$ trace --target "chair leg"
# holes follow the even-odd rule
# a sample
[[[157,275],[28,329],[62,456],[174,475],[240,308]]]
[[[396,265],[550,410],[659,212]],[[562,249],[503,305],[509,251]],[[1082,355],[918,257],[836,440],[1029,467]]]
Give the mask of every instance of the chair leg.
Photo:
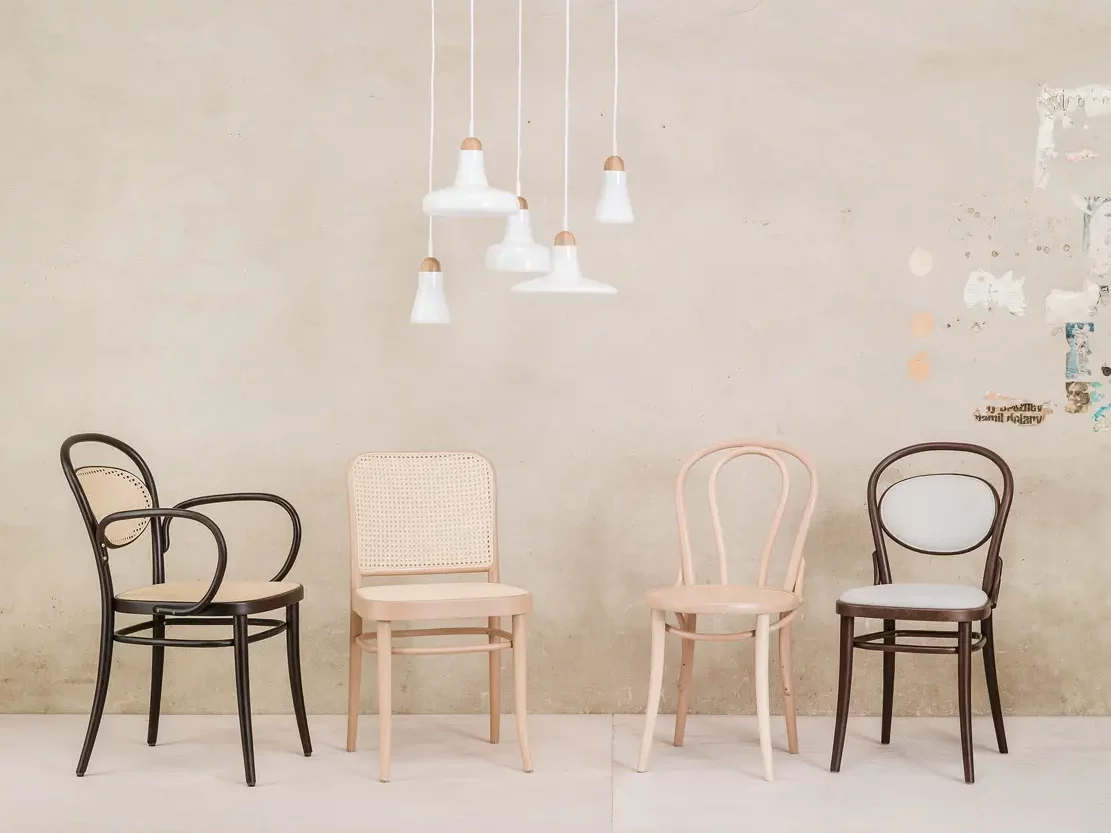
[[[974,783],[974,771],[972,737],[971,674],[971,622],[959,622],[958,627],[958,701],[965,783]]]
[[[160,708],[163,678],[165,650],[164,646],[154,646],[152,650],[152,663],[150,701],[148,721],[147,744],[154,747],[157,742],[160,714]],[[158,639],[164,639],[166,634],[165,617],[158,615],[153,617],[152,637]]]
[[[246,783],[250,786],[254,786],[256,782],[250,695],[248,643],[248,621],[246,615],[236,615],[233,622],[233,639],[238,712]]]
[[[773,770],[770,717],[769,667],[770,639],[770,614],[757,615],[755,642],[755,690],[760,742],[765,780],[774,781]]]
[[[85,774],[95,742],[105,705],[113,657],[114,614],[109,608],[102,613],[102,623],[97,675],[87,731],[76,771],[77,776],[81,777]]]
[[[363,649],[357,641],[357,637],[361,635],[363,630],[363,621],[360,615],[352,611],[350,615],[349,664],[347,729],[347,737],[346,748],[347,752],[354,752],[356,748],[360,702]]]
[[[392,648],[391,623],[387,621],[378,621],[377,626],[377,638],[376,642],[380,747],[380,781],[384,783],[390,781],[391,741]]]
[[[983,650],[988,693],[999,752],[1006,755],[1008,750],[1001,704],[998,681],[994,642],[994,631],[992,618],[990,616],[981,623],[985,639]]]
[[[524,772],[532,772],[533,768],[529,746],[527,727],[527,676],[526,653],[526,619],[524,613],[512,616],[513,652],[513,667],[515,702],[515,712],[517,731],[522,758]]]
[[[678,678],[678,687],[675,728],[673,744],[679,748],[684,745],[686,723],[692,694],[693,664],[696,644],[694,640],[681,639],[681,663]],[[694,614],[684,615],[680,613],[679,618],[681,627],[690,632],[695,632],[698,617]]]
[[[312,748],[304,699],[300,658],[299,629],[299,603],[286,607],[287,631],[287,658],[293,706],[304,755],[311,756]]]
[[[891,737],[895,668],[895,651],[883,652],[882,714],[881,725],[881,744],[889,744]],[[884,631],[893,631],[896,626],[895,620],[884,620]],[[884,636],[884,644],[895,644],[894,636]]]
[[[793,634],[792,625],[788,624],[780,628],[778,635],[778,641],[780,665],[784,696],[784,711],[789,753],[798,754],[798,741],[796,699],[793,683]]]
[[[490,724],[490,744],[496,744],[500,742],[501,696],[501,651],[489,651],[489,702]],[[487,626],[493,629],[501,629],[501,617],[489,617]],[[498,639],[492,633],[489,637],[489,643],[493,643]]]
[[[852,676],[854,625],[854,617],[841,616],[840,640],[840,660],[836,720],[830,770],[836,773],[840,770],[848,722]]]
[[[646,772],[662,690],[665,636],[665,611],[652,609],[651,614],[651,653],[649,687],[647,700],[644,731],[637,766],[637,772]]]

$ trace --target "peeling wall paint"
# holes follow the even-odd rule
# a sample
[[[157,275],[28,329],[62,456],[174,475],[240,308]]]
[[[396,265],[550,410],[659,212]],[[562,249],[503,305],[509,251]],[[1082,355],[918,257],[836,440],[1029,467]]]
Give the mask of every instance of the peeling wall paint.
[[[1062,327],[1071,322],[1080,322],[1094,320],[1100,305],[1107,300],[1108,288],[1095,283],[1088,283],[1082,291],[1060,290],[1053,290],[1046,296],[1045,309],[1047,323],[1053,327]]]
[[[964,290],[964,300],[967,307],[982,306],[990,310],[1000,306],[1012,314],[1021,316],[1025,314],[1026,302],[1023,287],[1025,279],[1015,277],[1011,270],[998,277],[983,269],[977,269],[970,274]]]
[[[1084,211],[1082,241],[1082,247],[1091,262],[1092,273],[1098,277],[1111,276],[1111,197],[1087,197],[1083,201],[1082,207]]]
[[[1098,156],[1096,152],[1086,148],[1077,151],[1069,152],[1065,154],[1067,160],[1071,162],[1076,162],[1094,158]]]
[[[1040,119],[1037,139],[1035,169],[1035,187],[1044,188],[1048,185],[1051,161],[1057,154],[1055,142],[1055,131],[1058,120],[1065,125],[1071,124],[1071,116],[1083,111],[1086,116],[1091,117],[1111,114],[1111,87],[1092,84],[1073,89],[1051,88],[1043,87],[1037,101],[1037,108]]]

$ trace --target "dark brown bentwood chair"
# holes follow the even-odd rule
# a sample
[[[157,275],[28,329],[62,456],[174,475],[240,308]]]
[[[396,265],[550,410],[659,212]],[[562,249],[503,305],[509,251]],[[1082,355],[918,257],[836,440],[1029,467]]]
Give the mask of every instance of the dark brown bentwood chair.
[[[867,501],[874,542],[874,585],[851,589],[842,594],[836,608],[841,618],[840,671],[831,771],[840,771],[848,718],[854,648],[884,652],[881,744],[890,743],[894,681],[894,653],[955,654],[958,659],[958,700],[965,782],[974,782],[971,711],[971,653],[983,649],[988,692],[999,752],[1008,753],[997,680],[992,615],[997,603],[1003,565],[999,550],[1013,495],[1013,474],[997,453],[977,445],[939,442],[914,445],[892,453],[875,468],[868,482]],[[886,547],[885,536],[911,551],[932,555],[962,555],[988,544],[982,587],[946,584],[893,583]],[[937,451],[958,452],[985,457],[997,467],[1002,477],[1002,495],[987,480],[966,474],[938,473],[909,477],[892,484],[877,499],[877,486],[882,473],[896,462],[914,454]],[[920,622],[956,622],[957,630],[897,629],[897,620]],[[884,630],[855,637],[854,622],[857,617],[884,620]],[[957,645],[908,643],[898,641],[905,638],[953,640]],[[980,622],[981,633],[972,633],[972,622]]]
[[[88,728],[76,773],[85,775],[104,709],[115,642],[151,646],[153,656],[147,742],[152,747],[157,742],[165,647],[234,647],[237,700],[246,782],[252,787],[256,781],[250,706],[248,644],[285,632],[293,704],[304,754],[311,755],[311,744],[303,696],[299,652],[299,603],[305,594],[300,584],[284,580],[297,558],[301,536],[300,520],[291,503],[276,495],[260,493],[232,493],[192,498],[169,508],[160,508],[153,476],[145,461],[129,445],[103,434],[88,433],[71,436],[61,445],[61,465],[80,509],[94,551],[100,587],[102,609],[98,674]],[[292,545],[284,564],[271,581],[223,581],[227,563],[226,543],[220,528],[207,516],[191,509],[197,506],[242,501],[275,503],[288,513],[292,524]],[[212,581],[165,582],[165,556],[170,546],[169,527],[173,518],[189,519],[206,527],[216,541],[217,563]],[[110,551],[132,544],[149,529],[152,553],[152,585],[115,593],[109,562]],[[74,446],[90,442],[112,447],[128,457],[139,473],[108,466],[74,467],[70,454]],[[166,627],[175,625],[232,625],[231,639],[167,639]],[[116,613],[145,615],[152,618],[114,630]],[[285,621],[254,615],[285,608]],[[266,628],[253,634],[248,631],[253,626]],[[151,636],[137,635],[150,630]]]

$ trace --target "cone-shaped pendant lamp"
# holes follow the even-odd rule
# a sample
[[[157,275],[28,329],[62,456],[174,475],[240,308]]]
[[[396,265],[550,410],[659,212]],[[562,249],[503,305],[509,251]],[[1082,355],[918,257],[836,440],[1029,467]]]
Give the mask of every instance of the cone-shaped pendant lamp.
[[[574,236],[569,230],[569,201],[568,197],[569,167],[570,60],[570,0],[565,0],[565,29],[564,152],[564,195],[563,229],[556,237],[551,256],[552,264],[551,270],[540,277],[516,284],[513,288],[514,292],[534,293],[616,294],[616,288],[607,284],[585,278],[582,274],[579,264],[577,244]]]
[[[433,216],[470,217],[501,216],[517,211],[518,205],[516,195],[490,186],[486,177],[482,144],[475,136],[474,111],[474,64],[475,60],[474,35],[474,0],[470,0],[470,119],[468,137],[463,140],[459,154],[456,177],[453,185],[447,188],[428,192],[422,203],[423,212]]]
[[[614,15],[613,88],[613,154],[604,161],[603,190],[596,207],[595,218],[598,222],[613,224],[628,224],[635,221],[630,200],[624,160],[618,154],[617,133],[618,115],[618,42],[618,0],[613,0]]]
[[[429,256],[422,261],[418,275],[418,289],[411,312],[410,322],[414,324],[450,324],[450,315],[443,286],[443,276],[441,266],[438,260]]]
[[[519,209],[508,215],[505,235],[502,241],[489,247],[486,260],[488,268],[497,271],[525,273],[542,273],[550,270],[551,258],[548,248],[535,242],[532,234],[530,213],[527,201],[521,196],[522,102],[523,28],[523,0],[518,0],[518,25],[517,106],[516,187]]]

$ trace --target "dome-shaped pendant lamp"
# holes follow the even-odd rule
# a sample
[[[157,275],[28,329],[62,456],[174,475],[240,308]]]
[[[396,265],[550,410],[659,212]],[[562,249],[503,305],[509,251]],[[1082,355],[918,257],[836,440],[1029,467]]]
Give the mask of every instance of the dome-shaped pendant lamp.
[[[634,219],[629,193],[624,160],[618,154],[617,132],[618,116],[618,43],[618,0],[613,0],[614,17],[613,128],[613,140],[612,155],[605,160],[603,178],[603,191],[596,206],[595,219],[599,222],[613,224],[631,224]]]
[[[525,273],[542,273],[548,271],[551,265],[551,257],[548,248],[535,242],[532,234],[530,213],[527,201],[521,196],[522,98],[523,34],[523,0],[518,0],[517,130],[516,189],[519,209],[508,215],[505,236],[501,242],[490,246],[487,252],[487,268],[498,271]]]
[[[564,101],[564,193],[563,230],[556,236],[551,257],[553,266],[547,274],[515,285],[512,291],[526,293],[615,294],[617,290],[613,286],[586,278],[582,274],[579,264],[577,244],[574,236],[569,230],[569,201],[568,197],[569,167],[570,60],[570,0],[565,0],[565,78]]]
[[[423,199],[422,208],[425,213],[435,216],[469,217],[502,216],[518,211],[517,195],[490,186],[486,177],[482,144],[475,136],[474,75],[475,56],[474,37],[474,0],[470,0],[470,117],[468,137],[463,140],[459,153],[456,177],[453,186],[430,192]]]
[[[433,241],[433,218],[428,216],[428,255],[421,263],[418,274],[418,286],[409,321],[414,324],[450,324],[450,315],[443,287],[443,278],[441,264],[434,256]],[[433,145],[435,121],[435,59],[436,51],[435,28],[435,0],[430,0],[431,22],[430,101],[429,157],[428,166],[430,188],[433,174]]]

